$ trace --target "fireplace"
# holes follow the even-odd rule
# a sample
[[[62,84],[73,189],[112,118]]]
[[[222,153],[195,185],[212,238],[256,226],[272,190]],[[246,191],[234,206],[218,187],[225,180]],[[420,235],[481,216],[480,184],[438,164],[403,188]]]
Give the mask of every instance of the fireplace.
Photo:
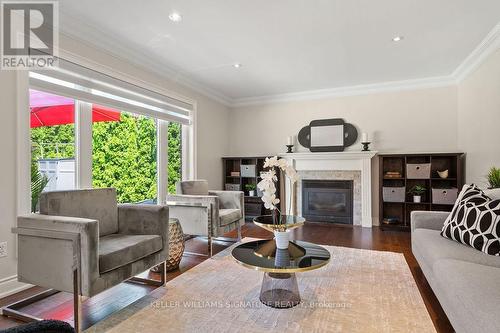
[[[302,182],[302,215],[307,221],[318,222],[332,222],[346,224],[353,224],[353,180],[304,180]]]

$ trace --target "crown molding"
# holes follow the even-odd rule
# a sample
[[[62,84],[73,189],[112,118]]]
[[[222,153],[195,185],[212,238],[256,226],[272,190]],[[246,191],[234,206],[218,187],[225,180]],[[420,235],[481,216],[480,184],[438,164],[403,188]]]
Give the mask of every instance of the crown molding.
[[[487,57],[500,48],[500,23],[498,23],[479,44],[455,70],[449,75],[444,76],[410,80],[387,82],[327,89],[314,90],[290,93],[234,99],[231,106],[235,108],[276,103],[339,97],[360,95],[389,92],[411,90],[440,87],[456,85],[462,81],[477,68]]]
[[[470,74],[479,67],[482,62],[489,56],[494,52],[500,48],[500,23],[498,23],[488,34],[481,42],[469,55],[455,70],[451,75],[458,83],[462,81]]]
[[[128,48],[119,42],[119,38],[108,33],[98,31],[87,23],[65,12],[64,17],[70,17],[73,23],[69,31],[59,33],[77,42],[86,42],[90,47],[95,47],[109,55],[135,65],[147,71],[152,72],[193,91],[201,94],[228,107],[234,108],[288,102],[340,97],[413,90],[451,86],[457,85],[470,74],[490,55],[500,47],[500,22],[495,26],[481,42],[451,74],[435,77],[377,83],[288,93],[250,97],[234,99],[216,90],[190,78],[179,71],[153,60],[150,55]]]
[[[387,82],[326,89],[323,89],[281,94],[235,99],[231,107],[242,107],[267,104],[322,99],[327,98],[342,97],[371,94],[389,92],[422,89],[450,86],[455,84],[455,80],[448,76],[436,77],[420,79]]]

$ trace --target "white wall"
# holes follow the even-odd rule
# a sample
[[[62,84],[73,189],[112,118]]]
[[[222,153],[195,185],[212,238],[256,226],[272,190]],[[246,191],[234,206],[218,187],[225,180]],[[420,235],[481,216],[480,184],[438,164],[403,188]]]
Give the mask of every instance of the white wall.
[[[11,229],[14,225],[16,213],[16,149],[16,72],[0,70],[0,114],[2,118],[0,122],[0,156],[2,156],[2,161],[0,164],[0,242],[7,242],[8,257],[0,258],[0,298],[5,291],[13,291],[22,286],[17,280],[17,264],[15,256],[15,236],[11,233]]]
[[[311,120],[330,118],[341,118],[357,126],[359,133],[367,131],[372,139],[371,149],[385,152],[396,151],[432,151],[455,150],[457,143],[457,91],[455,86],[399,92],[391,92],[358,96],[341,97],[326,99],[280,103],[261,106],[253,106],[237,108],[231,114],[230,132],[231,136],[230,150],[231,154],[246,154],[284,152],[287,135],[296,135],[302,127],[308,125]],[[360,150],[360,143],[348,148],[348,150]],[[309,151],[299,145],[299,151]]]
[[[491,55],[471,74],[458,85],[458,147],[467,153],[467,163],[466,172],[467,182],[473,182],[482,185],[486,183],[484,177],[491,166],[500,167],[500,49]]]
[[[231,155],[269,155],[285,151],[286,136],[296,135],[302,127],[307,125],[312,119],[341,118],[357,126],[359,133],[367,131],[372,139],[371,149],[381,152],[392,152],[397,151],[412,152],[457,151],[457,90],[455,86],[438,88],[344,97],[307,101],[301,101],[237,108],[231,114],[230,133],[231,137],[230,150]],[[374,223],[378,224],[378,191],[374,191],[372,198],[372,214]],[[378,158],[372,161],[372,189],[378,189]],[[347,150],[361,150],[359,141]],[[296,144],[298,151],[307,151],[309,150]]]
[[[208,180],[211,187],[215,189],[220,188],[222,184],[221,157],[228,153],[229,146],[227,138],[227,130],[229,126],[229,109],[221,104],[176,83],[165,79],[153,73],[145,71],[134,65],[80,43],[61,37],[60,47],[64,49],[104,66],[121,72],[129,76],[182,95],[195,100],[197,104],[197,129],[196,133],[198,177]],[[11,231],[16,219],[16,127],[16,72],[0,70],[0,112],[2,119],[0,123],[0,155],[2,159],[0,166],[0,242],[8,241],[8,257],[0,259],[0,298],[22,286],[16,280],[15,238]]]

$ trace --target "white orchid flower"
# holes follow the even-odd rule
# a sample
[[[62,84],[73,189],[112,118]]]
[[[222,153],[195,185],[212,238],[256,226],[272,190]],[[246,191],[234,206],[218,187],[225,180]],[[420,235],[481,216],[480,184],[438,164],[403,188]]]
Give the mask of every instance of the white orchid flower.
[[[276,156],[271,157],[266,157],[263,167],[269,170],[261,173],[262,180],[256,186],[263,192],[262,200],[266,209],[275,210],[275,209],[279,210],[276,206],[280,203],[280,199],[276,197],[277,188],[275,184],[278,180],[277,174],[275,168],[278,167],[285,173],[286,177],[290,179],[292,185],[299,180],[299,176],[295,169],[290,165],[286,159],[280,159]]]

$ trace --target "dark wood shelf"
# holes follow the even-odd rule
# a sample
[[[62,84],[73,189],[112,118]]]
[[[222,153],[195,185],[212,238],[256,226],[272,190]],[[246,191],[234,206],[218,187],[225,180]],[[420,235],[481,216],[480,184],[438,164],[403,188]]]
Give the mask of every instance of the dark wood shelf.
[[[226,184],[239,185],[241,191],[245,193],[244,199],[245,203],[245,219],[250,220],[257,216],[271,213],[270,211],[264,208],[264,205],[260,197],[256,196],[249,196],[248,192],[245,188],[245,185],[250,184],[256,185],[261,179],[260,172],[267,170],[263,167],[266,156],[246,156],[242,157],[239,156],[227,157],[222,158],[223,166],[223,189],[226,189]],[[227,176],[232,172],[241,172],[241,165],[255,165],[255,174],[251,177],[234,176]],[[282,190],[281,188],[280,175],[276,184],[277,192],[276,194],[279,198],[279,194]]]
[[[451,211],[453,204],[437,204],[433,203],[432,192],[432,188],[444,188],[453,187],[460,190],[464,183],[464,176],[463,172],[465,157],[464,153],[411,153],[407,154],[379,154],[379,208],[380,229],[384,230],[399,231],[410,231],[410,220],[411,212],[417,210],[440,210]],[[423,179],[415,179],[407,178],[406,170],[409,163],[423,163],[430,164],[431,170],[430,177]],[[383,186],[405,187],[405,202],[387,202],[383,200]],[[413,186],[418,184],[423,185],[427,188],[426,192],[423,196],[423,202],[417,203],[409,200],[413,199],[407,193]],[[399,224],[383,224],[382,222],[385,217],[397,218],[400,222]],[[442,179],[438,176],[437,171],[440,171],[448,169],[451,177]],[[404,176],[395,178],[385,176],[386,172],[398,172]]]

